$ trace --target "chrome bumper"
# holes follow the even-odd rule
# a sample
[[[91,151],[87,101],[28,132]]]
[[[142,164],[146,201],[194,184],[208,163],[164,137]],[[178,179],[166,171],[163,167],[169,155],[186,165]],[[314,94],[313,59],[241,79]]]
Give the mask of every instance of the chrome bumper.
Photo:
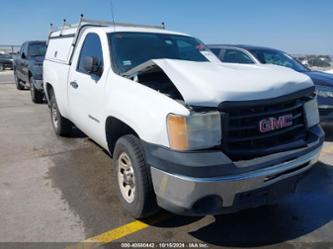
[[[210,196],[217,196],[221,198],[222,208],[233,207],[235,196],[241,193],[262,188],[273,184],[293,176],[303,173],[312,167],[318,160],[320,153],[321,147],[320,147],[308,153],[293,160],[288,161],[270,167],[235,175],[212,178],[196,178],[172,174],[162,171],[151,166],[151,171],[154,189],[160,206],[171,211],[178,210],[192,210],[195,203],[204,198]]]
[[[36,89],[41,91],[42,89],[43,91],[43,80],[38,80],[34,79],[33,82],[34,85]]]

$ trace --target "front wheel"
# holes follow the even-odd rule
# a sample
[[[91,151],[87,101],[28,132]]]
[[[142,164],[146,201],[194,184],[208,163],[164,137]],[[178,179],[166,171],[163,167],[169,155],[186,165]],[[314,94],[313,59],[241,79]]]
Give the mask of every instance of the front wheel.
[[[54,94],[52,93],[51,92],[50,101],[50,110],[52,125],[56,134],[59,136],[69,136],[71,133],[72,129],[72,125],[70,121],[63,117],[62,116],[59,111]]]
[[[143,218],[152,215],[158,211],[158,207],[156,201],[156,197],[153,188],[149,166],[145,162],[143,149],[139,140],[135,135],[125,135],[118,140],[116,144],[113,156],[113,163],[115,167],[115,176],[117,180],[118,194],[123,207],[135,218]]]
[[[36,89],[33,82],[34,80],[31,76],[30,78],[30,88],[31,98],[33,103],[43,103],[43,93]]]
[[[24,90],[24,88],[20,83],[20,81],[17,76],[15,72],[14,73],[14,79],[16,86],[17,90]]]

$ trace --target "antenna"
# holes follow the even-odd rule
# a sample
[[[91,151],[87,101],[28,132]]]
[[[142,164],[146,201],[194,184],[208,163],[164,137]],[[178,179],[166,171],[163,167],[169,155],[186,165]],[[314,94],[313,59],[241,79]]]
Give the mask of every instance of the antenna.
[[[114,28],[114,32],[116,28],[115,25],[116,25],[115,22],[115,18],[113,5],[113,1],[111,0],[110,1],[110,6],[112,18]]]
[[[66,23],[66,19],[63,19],[63,24],[62,28],[60,32],[60,36],[62,36],[62,33],[65,27]]]
[[[50,26],[49,34],[48,35],[48,39],[47,44],[51,36],[53,29],[53,23],[50,23],[49,28]]]
[[[84,14],[81,13],[80,16],[80,18],[78,26],[79,28],[83,20]]]

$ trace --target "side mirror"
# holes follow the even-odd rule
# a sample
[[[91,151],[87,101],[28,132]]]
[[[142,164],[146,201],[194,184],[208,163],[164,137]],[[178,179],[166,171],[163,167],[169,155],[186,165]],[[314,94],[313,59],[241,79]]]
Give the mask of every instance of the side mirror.
[[[22,53],[21,56],[22,59],[26,59],[26,57],[25,53]]]
[[[86,72],[90,74],[94,74],[100,76],[102,71],[102,67],[100,63],[96,57],[88,56],[87,56],[83,58],[83,67]]]

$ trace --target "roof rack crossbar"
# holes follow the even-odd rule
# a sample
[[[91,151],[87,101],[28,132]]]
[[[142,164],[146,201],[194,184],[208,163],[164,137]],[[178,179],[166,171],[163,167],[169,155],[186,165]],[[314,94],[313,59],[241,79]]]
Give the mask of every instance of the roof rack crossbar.
[[[49,32],[52,33],[59,31],[61,35],[63,31],[64,31],[68,29],[77,28],[78,31],[82,25],[87,26],[105,27],[112,26],[133,27],[151,28],[160,29],[165,29],[165,28],[164,24],[160,25],[146,25],[127,23],[120,23],[109,21],[104,21],[87,19],[83,18],[83,15],[81,15],[80,22],[76,24],[68,24],[64,22],[64,24],[60,27],[52,27],[52,30]]]

